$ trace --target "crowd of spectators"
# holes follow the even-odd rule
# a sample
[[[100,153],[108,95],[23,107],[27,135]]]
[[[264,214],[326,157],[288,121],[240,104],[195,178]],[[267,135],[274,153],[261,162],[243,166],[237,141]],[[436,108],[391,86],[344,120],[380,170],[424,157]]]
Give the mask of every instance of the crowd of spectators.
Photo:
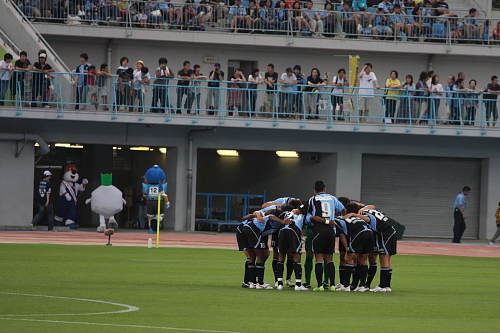
[[[415,81],[411,74],[406,75],[404,81],[400,81],[396,70],[391,71],[384,85],[380,85],[370,63],[366,63],[361,69],[359,75],[359,86],[351,90],[346,70],[341,67],[332,78],[326,72],[323,76],[318,68],[312,68],[308,74],[303,72],[301,66],[287,67],[282,74],[277,73],[273,64],[268,64],[264,73],[257,67],[245,74],[239,67],[226,77],[219,63],[215,63],[207,75],[203,75],[201,65],[195,64],[191,69],[191,63],[186,60],[178,71],[169,69],[167,58],[159,58],[157,69],[150,71],[141,60],[135,62],[135,69],[129,66],[129,59],[123,56],[116,71],[110,71],[108,64],[92,65],[87,54],[80,54],[80,62],[72,76],[72,83],[75,94],[75,108],[85,110],[88,105],[93,105],[95,110],[134,111],[147,112],[150,102],[149,112],[154,113],[187,114],[226,115],[291,118],[319,118],[320,104],[326,100],[332,117],[340,121],[344,120],[344,108],[348,102],[364,120],[371,116],[370,109],[375,96],[383,96],[382,107],[385,112],[384,122],[428,123],[439,119],[450,124],[473,125],[478,119],[476,115],[477,111],[484,112],[484,119],[493,126],[498,119],[497,100],[500,90],[497,77],[492,75],[490,83],[479,83],[474,78],[466,82],[465,72],[459,72],[457,76],[449,75],[444,88],[437,73],[422,71]],[[7,53],[0,63],[0,102],[9,101],[28,101],[33,108],[40,102],[47,108],[55,76],[54,70],[46,61],[46,51],[40,49],[37,60],[32,66],[23,50],[13,65],[13,56]],[[262,107],[257,104],[258,94],[264,95]],[[444,118],[439,116],[440,104],[444,104]],[[12,98],[6,99],[8,89]],[[32,94],[24,94],[27,87]],[[175,97],[175,108],[170,101]],[[30,85],[26,80],[31,73]]]
[[[383,0],[378,3],[370,0],[336,1],[326,2],[322,9],[315,8],[312,1],[266,0],[188,0],[184,3],[178,3],[171,0],[130,1],[126,0],[75,0],[71,1],[53,0],[14,0],[20,10],[33,20],[52,20],[74,24],[86,23],[94,25],[131,25],[144,28],[204,30],[208,27],[229,29],[239,32],[288,34],[322,37],[357,38],[361,36],[378,39],[417,40],[436,40],[471,41],[483,43],[490,40],[494,43],[500,39],[500,22],[490,32],[490,21],[484,18],[478,19],[476,8],[471,8],[468,14],[460,17],[452,11],[444,0]]]

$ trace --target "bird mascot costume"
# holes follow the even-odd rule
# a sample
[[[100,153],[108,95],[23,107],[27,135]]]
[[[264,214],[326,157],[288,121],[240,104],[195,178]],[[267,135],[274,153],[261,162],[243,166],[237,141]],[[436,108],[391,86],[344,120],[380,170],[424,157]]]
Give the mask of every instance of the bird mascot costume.
[[[158,214],[158,201],[160,197],[160,222],[162,222],[164,217],[163,210],[170,207],[167,193],[167,186],[165,172],[157,165],[155,165],[146,171],[145,176],[146,181],[142,185],[143,195],[146,199],[146,205],[149,228],[148,233],[156,233],[157,229],[157,222],[156,218]]]

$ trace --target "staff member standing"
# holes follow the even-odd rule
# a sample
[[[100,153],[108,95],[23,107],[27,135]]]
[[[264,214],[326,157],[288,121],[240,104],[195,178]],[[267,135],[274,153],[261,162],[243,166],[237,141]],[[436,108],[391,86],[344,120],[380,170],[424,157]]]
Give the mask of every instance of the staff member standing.
[[[461,238],[466,228],[465,220],[466,218],[465,212],[466,206],[466,202],[465,197],[469,194],[470,190],[469,186],[465,186],[462,191],[462,192],[458,194],[455,200],[454,207],[454,226],[453,231],[454,235],[452,243],[460,243]]]
[[[53,230],[54,217],[53,210],[53,206],[51,198],[51,185],[50,180],[52,173],[47,169],[44,173],[44,179],[39,182],[38,189],[37,201],[39,209],[38,213],[33,220],[31,224],[33,230],[40,220],[44,218],[45,211],[47,211],[48,217],[48,230],[51,231]]]

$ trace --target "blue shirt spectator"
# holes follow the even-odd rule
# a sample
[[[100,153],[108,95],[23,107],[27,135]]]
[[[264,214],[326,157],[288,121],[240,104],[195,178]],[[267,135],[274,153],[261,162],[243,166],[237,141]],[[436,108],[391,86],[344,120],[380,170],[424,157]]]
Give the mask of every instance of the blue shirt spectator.
[[[352,3],[352,8],[354,8],[354,10],[359,12],[364,11],[365,11],[367,7],[367,3],[366,0],[354,0]]]

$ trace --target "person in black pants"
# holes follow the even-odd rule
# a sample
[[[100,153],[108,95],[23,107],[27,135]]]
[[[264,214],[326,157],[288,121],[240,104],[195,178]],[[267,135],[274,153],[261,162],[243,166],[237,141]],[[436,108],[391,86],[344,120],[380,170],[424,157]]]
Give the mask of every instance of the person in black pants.
[[[465,197],[469,194],[470,190],[469,186],[465,186],[462,191],[462,192],[458,194],[455,200],[454,207],[454,225],[453,232],[454,236],[452,242],[453,243],[460,243],[461,238],[466,228],[465,220],[466,218],[465,212],[466,206],[466,202]]]

